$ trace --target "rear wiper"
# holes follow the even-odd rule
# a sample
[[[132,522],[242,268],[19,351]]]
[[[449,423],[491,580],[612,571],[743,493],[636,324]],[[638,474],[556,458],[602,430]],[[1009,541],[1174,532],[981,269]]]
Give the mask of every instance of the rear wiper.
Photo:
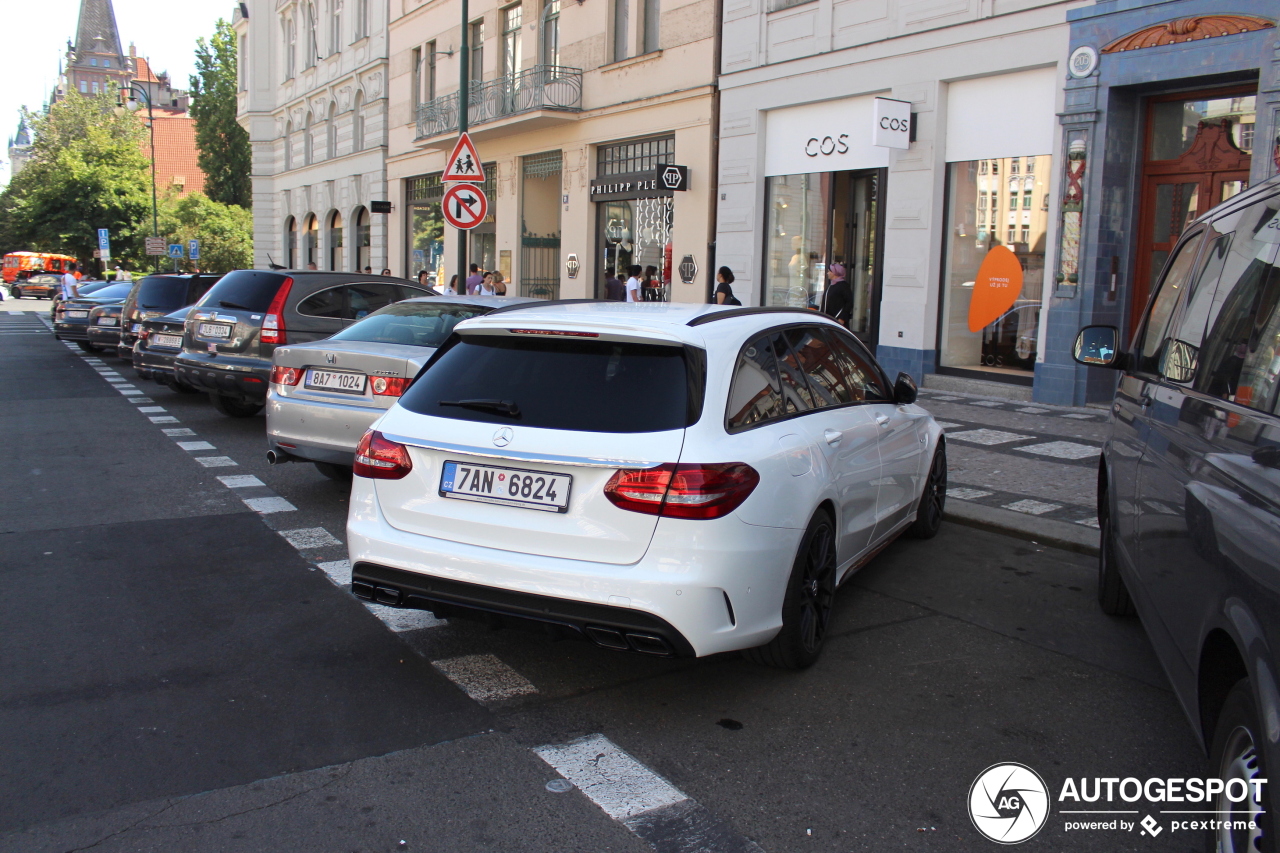
[[[218,304],[222,307],[233,309],[250,310],[245,306],[234,302],[222,300]]]
[[[461,400],[439,400],[437,405],[446,406],[453,406],[493,412],[512,417],[520,417],[520,410],[517,404],[510,401],[491,399],[465,399]]]

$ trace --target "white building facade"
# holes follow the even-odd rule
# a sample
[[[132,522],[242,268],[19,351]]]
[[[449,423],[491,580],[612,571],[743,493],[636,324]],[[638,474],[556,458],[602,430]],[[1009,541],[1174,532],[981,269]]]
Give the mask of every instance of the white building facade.
[[[352,271],[370,266],[375,274],[387,265],[386,215],[372,213],[372,202],[386,200],[387,74],[387,4],[378,0],[248,0],[248,19],[237,9],[232,23],[239,39],[240,73],[239,119],[251,137],[253,173],[254,265],[262,269],[273,262],[286,267]]]
[[[736,272],[744,304],[822,306],[833,265],[842,266],[855,300],[849,327],[873,349],[892,377],[900,369],[938,386],[988,390],[1030,400],[1050,295],[1057,236],[1057,196],[1064,166],[1059,123],[1069,41],[1067,11],[1085,4],[1036,0],[725,0],[723,21],[717,258]],[[908,103],[912,121],[909,148],[877,146],[872,121],[887,107],[877,97]],[[1001,290],[999,264],[1020,269]]]

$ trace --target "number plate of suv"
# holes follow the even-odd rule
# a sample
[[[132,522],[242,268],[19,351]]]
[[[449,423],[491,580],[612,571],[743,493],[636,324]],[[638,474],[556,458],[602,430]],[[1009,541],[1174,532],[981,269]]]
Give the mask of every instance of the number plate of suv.
[[[572,476],[451,461],[445,461],[439,491],[442,497],[512,505],[552,512],[567,512],[572,481]]]
[[[222,338],[229,338],[231,334],[231,327],[227,325],[212,323],[200,323],[198,327],[198,334],[205,337]]]

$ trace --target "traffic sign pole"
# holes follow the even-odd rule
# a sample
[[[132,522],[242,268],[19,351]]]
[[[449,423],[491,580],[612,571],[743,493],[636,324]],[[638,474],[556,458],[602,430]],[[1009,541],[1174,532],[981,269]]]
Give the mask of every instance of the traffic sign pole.
[[[468,133],[469,127],[469,91],[470,87],[469,70],[469,29],[470,25],[469,14],[469,0],[461,0],[461,30],[460,43],[459,131],[460,137]],[[458,229],[457,241],[458,267],[457,287],[460,293],[466,293],[466,280],[468,276],[468,259],[467,254],[468,230]]]

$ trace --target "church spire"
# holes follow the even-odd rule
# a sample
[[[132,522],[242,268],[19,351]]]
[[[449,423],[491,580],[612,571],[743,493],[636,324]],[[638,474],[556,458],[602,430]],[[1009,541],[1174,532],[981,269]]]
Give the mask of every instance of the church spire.
[[[81,5],[75,47],[77,54],[82,56],[91,53],[112,55],[118,57],[123,56],[113,7],[112,0],[81,0]]]

